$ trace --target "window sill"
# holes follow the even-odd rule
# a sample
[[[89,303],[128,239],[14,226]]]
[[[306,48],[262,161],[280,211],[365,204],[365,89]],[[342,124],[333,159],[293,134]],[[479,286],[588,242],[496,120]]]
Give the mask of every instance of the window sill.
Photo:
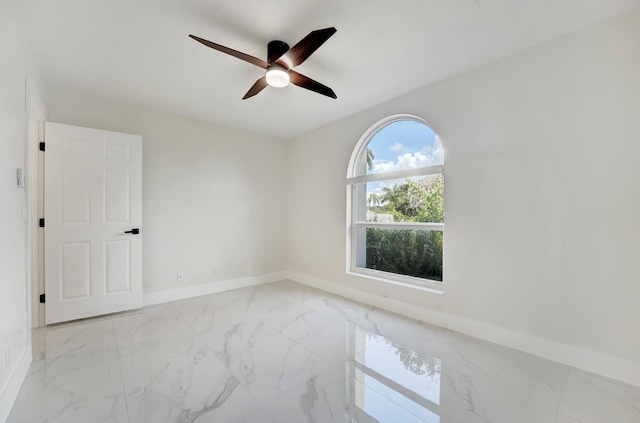
[[[444,283],[405,276],[394,275],[390,273],[367,269],[355,268],[356,269],[347,270],[347,275],[362,277],[391,285],[399,286],[408,288],[437,295],[444,295]]]

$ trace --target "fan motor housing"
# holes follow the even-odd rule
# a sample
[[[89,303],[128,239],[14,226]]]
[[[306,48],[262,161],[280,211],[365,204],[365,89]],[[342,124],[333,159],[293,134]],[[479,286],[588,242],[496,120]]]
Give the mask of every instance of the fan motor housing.
[[[277,40],[273,40],[268,43],[268,64],[272,64],[289,50],[289,45],[283,41]]]

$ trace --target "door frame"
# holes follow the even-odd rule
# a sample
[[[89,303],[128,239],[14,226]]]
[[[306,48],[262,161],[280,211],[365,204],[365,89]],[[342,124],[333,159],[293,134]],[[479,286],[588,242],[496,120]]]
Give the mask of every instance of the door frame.
[[[44,304],[39,303],[39,294],[44,291],[44,252],[44,234],[39,225],[39,217],[43,216],[44,204],[44,178],[44,156],[40,154],[39,143],[44,140],[44,123],[47,119],[47,112],[33,81],[27,77],[25,84],[25,98],[27,122],[27,136],[25,142],[25,164],[27,207],[26,236],[26,285],[27,333],[31,334],[31,329],[44,326]],[[29,344],[32,336],[28,336]]]

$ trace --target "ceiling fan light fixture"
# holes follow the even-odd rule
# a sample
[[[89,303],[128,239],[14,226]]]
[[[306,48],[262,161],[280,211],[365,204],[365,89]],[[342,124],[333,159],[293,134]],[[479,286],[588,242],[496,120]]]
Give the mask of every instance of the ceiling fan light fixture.
[[[261,68],[266,71],[251,87],[242,99],[245,100],[254,96],[269,86],[280,88],[285,87],[292,83],[297,86],[334,99],[338,98],[331,88],[324,85],[293,70],[293,68],[300,65],[337,31],[334,27],[330,27],[313,31],[291,48],[284,41],[272,40],[267,44],[268,62],[258,58],[190,34],[189,37],[208,47],[237,58]]]
[[[281,66],[277,65],[273,65],[268,68],[266,74],[266,81],[268,85],[273,87],[280,88],[288,86],[290,82],[289,74],[285,68]]]

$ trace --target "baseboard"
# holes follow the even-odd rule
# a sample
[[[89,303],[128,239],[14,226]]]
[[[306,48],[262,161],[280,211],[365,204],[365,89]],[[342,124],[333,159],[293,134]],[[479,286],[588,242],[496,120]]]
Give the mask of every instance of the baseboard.
[[[508,329],[462,317],[408,304],[395,300],[378,296],[339,284],[292,271],[287,271],[287,278],[300,283],[333,293],[439,326],[535,355],[578,369],[635,386],[640,386],[640,363],[624,359],[603,353]]]
[[[149,293],[143,295],[143,305],[147,306],[159,304],[221,292],[233,289],[240,288],[274,282],[286,279],[287,275],[287,271],[281,271],[258,276],[233,279],[205,283],[187,286],[158,292]]]
[[[0,422],[4,423],[7,419],[27,374],[32,360],[32,356],[30,348],[25,346],[21,354],[19,359],[14,367],[10,372],[7,382],[0,392]]]

